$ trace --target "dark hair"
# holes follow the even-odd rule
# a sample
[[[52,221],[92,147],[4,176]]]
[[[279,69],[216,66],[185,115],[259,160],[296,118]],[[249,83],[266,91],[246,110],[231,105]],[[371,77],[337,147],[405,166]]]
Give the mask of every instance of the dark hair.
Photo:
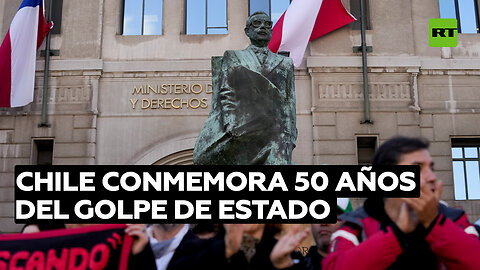
[[[173,231],[183,224],[153,224],[151,225],[165,232],[169,232]]]
[[[424,149],[428,149],[429,143],[426,139],[420,138],[413,138],[398,136],[390,139],[381,145],[376,151],[372,160],[372,165],[395,165],[399,162],[402,155],[410,153],[415,151]]]
[[[192,230],[192,233],[197,234],[195,235],[202,234],[213,233],[216,235],[220,233],[223,235],[224,235],[224,229],[222,225],[223,224],[204,223],[200,223],[198,224],[192,224],[191,226]]]
[[[282,224],[267,224],[266,223],[264,232],[267,232],[274,236],[281,232],[283,228]]]
[[[264,15],[268,17],[270,20],[270,16],[266,13],[262,11],[257,11],[253,13],[247,18],[246,23],[246,28],[248,28],[250,26],[252,18],[254,17],[252,16],[259,15]]]

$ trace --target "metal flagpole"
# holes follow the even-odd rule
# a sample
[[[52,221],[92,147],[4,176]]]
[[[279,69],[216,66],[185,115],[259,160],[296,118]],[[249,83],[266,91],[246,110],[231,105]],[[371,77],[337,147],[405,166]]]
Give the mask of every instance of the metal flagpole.
[[[50,127],[50,124],[48,123],[47,116],[47,111],[48,89],[48,83],[49,69],[50,47],[50,30],[47,34],[46,38],[45,59],[44,73],[43,86],[42,110],[41,118],[41,122],[38,127]],[[47,21],[49,24],[52,18],[52,12],[53,0],[50,0],[49,5],[49,9]]]
[[[361,38],[362,42],[361,46],[362,52],[362,63],[363,75],[364,97],[364,120],[362,123],[366,124],[366,123],[370,124],[373,123],[370,118],[370,112],[369,95],[368,76],[367,55],[366,32],[366,13],[365,0],[360,0],[361,16]]]

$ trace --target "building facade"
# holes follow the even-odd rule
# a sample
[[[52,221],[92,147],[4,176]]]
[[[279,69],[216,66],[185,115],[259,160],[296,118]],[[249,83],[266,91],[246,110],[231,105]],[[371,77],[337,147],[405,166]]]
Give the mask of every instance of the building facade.
[[[54,9],[60,27],[51,39],[51,48],[56,54],[50,57],[48,95],[48,127],[40,127],[43,91],[44,58],[38,50],[34,103],[21,108],[0,109],[0,232],[17,232],[22,226],[13,223],[13,174],[15,164],[81,164],[191,164],[194,143],[210,110],[211,92],[210,58],[229,50],[243,49],[250,43],[244,33],[245,21],[252,9],[259,5],[278,18],[276,0],[270,1],[204,0],[199,4],[189,0],[138,1],[128,0],[99,0],[95,1],[64,1]],[[361,54],[353,50],[362,44],[358,26],[348,25],[309,43],[301,66],[294,71],[297,100],[297,127],[299,134],[293,158],[297,164],[366,164],[377,146],[394,135],[421,136],[429,139],[437,176],[444,181],[442,199],[450,205],[465,209],[472,222],[480,218],[480,180],[479,176],[480,116],[480,35],[473,33],[458,33],[458,47],[429,47],[429,19],[443,17],[452,7],[445,0],[368,0],[368,17],[367,44],[372,49],[368,56],[370,119],[365,119]],[[3,38],[20,4],[19,0],[0,0],[0,29]],[[451,0],[461,17],[462,30],[472,23],[463,19],[464,10],[455,0]],[[342,0],[347,10],[358,9],[358,0]],[[471,0],[478,31],[478,0]],[[140,21],[130,30],[132,20]]]

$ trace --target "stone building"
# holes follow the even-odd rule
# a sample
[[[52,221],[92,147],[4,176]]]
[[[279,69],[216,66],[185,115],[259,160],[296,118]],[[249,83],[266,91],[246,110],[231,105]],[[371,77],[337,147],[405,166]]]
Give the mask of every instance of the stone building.
[[[13,223],[13,173],[15,165],[51,163],[56,164],[191,164],[195,140],[210,110],[211,90],[210,57],[222,55],[225,50],[244,48],[250,43],[244,34],[245,21],[251,10],[270,1],[197,0],[144,0],[99,0],[92,1],[56,1],[53,15],[57,28],[51,39],[51,49],[55,51],[49,66],[48,127],[40,127],[44,66],[44,57],[38,52],[34,103],[21,108],[0,109],[0,232],[16,232],[21,226]],[[365,123],[361,54],[352,49],[360,46],[361,38],[358,24],[347,25],[310,43],[301,66],[296,69],[297,123],[299,135],[293,159],[298,164],[365,164],[377,146],[394,135],[423,136],[430,140],[437,175],[444,181],[443,198],[448,204],[464,208],[473,222],[480,217],[479,147],[480,143],[480,37],[473,33],[458,33],[458,47],[429,47],[429,18],[447,17],[444,0],[368,0],[367,44],[373,49],[368,54],[371,123]],[[21,0],[0,0],[0,31],[3,39]],[[346,8],[358,16],[358,0],[342,0]],[[476,0],[471,1],[476,32],[479,12]],[[267,10],[278,17],[280,7],[274,7],[280,0],[274,0]],[[132,20],[140,22],[140,28],[129,29]],[[473,22],[459,20],[463,29]],[[458,7],[460,16],[469,9]],[[138,5],[144,9],[137,14]]]

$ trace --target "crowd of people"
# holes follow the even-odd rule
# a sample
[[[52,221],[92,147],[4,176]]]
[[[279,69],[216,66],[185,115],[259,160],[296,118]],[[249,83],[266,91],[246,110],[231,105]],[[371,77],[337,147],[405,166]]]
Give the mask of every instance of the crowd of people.
[[[442,192],[442,183],[435,175],[433,161],[428,150],[428,142],[416,138],[396,137],[381,145],[374,155],[372,165],[419,165],[421,188],[419,198],[368,198],[363,205],[353,211],[348,199],[341,199],[337,201],[339,213],[337,224],[314,224],[303,230],[298,224],[284,234],[279,236],[282,229],[281,225],[263,224],[200,224],[193,227],[186,224],[128,224],[124,232],[134,237],[131,252],[130,269],[262,269],[435,269],[480,269],[480,250],[479,227],[471,224],[463,210],[450,207],[440,200]],[[316,245],[311,247],[307,254],[300,253],[298,248],[301,242],[308,237],[311,232]],[[24,232],[34,232],[43,229],[38,226],[26,226]]]

